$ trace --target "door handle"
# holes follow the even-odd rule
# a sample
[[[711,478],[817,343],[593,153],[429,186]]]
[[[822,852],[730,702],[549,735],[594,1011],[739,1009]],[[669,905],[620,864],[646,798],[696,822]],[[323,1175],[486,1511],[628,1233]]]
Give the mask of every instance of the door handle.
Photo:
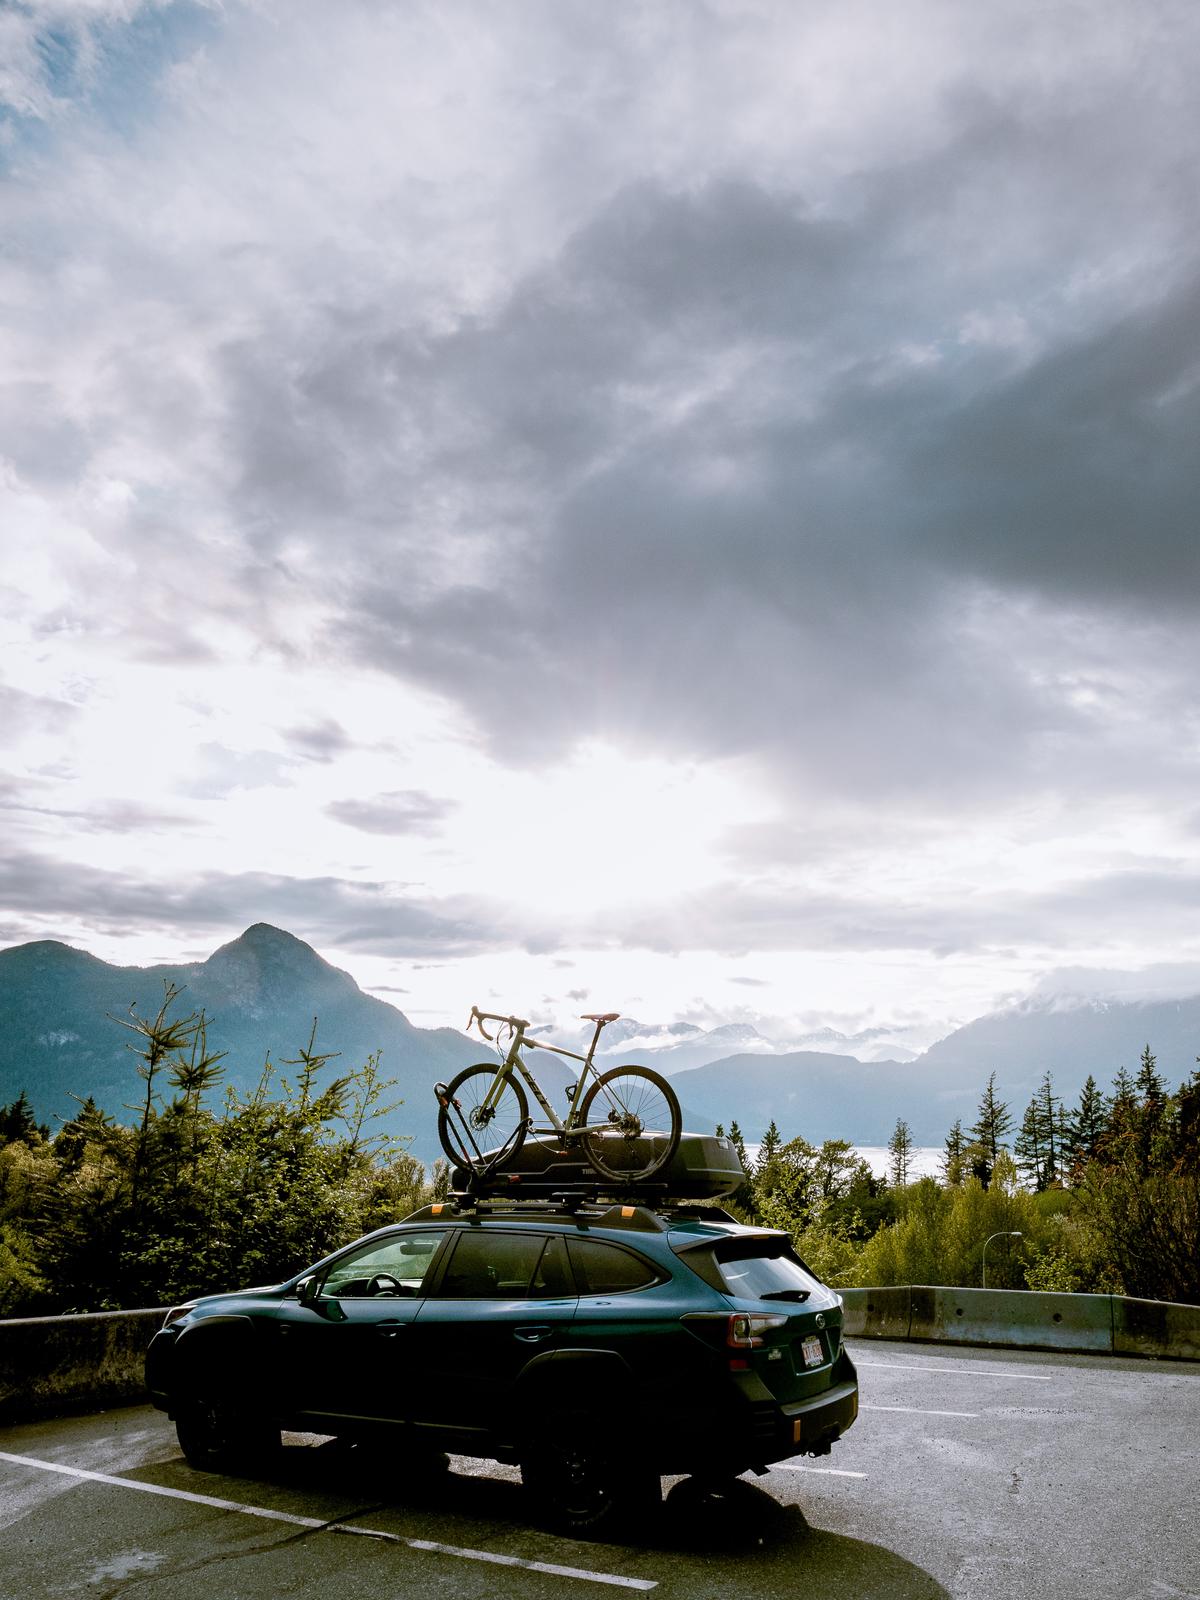
[[[552,1331],[550,1325],[527,1325],[518,1327],[514,1331],[514,1337],[522,1342],[531,1343],[541,1342],[549,1338]]]
[[[376,1324],[376,1332],[380,1338],[394,1338],[404,1325],[398,1319],[389,1319]]]

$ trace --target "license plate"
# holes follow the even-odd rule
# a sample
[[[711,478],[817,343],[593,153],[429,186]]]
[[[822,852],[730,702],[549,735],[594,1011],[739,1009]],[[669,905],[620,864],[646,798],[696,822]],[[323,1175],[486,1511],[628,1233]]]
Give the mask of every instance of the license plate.
[[[821,1340],[818,1336],[811,1336],[804,1339],[801,1347],[804,1363],[806,1367],[818,1366],[822,1364],[824,1357]]]

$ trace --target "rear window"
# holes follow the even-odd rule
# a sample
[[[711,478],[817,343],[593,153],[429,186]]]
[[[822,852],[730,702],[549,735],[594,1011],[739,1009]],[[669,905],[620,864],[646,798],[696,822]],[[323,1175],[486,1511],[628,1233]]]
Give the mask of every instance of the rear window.
[[[711,1286],[737,1298],[783,1298],[799,1300],[820,1287],[819,1280],[807,1270],[786,1239],[760,1237],[756,1238],[732,1238],[718,1241],[709,1249],[694,1249],[686,1252],[683,1260]]]
[[[621,1293],[641,1289],[659,1281],[661,1273],[641,1256],[598,1240],[571,1238],[566,1242],[579,1293],[585,1295]]]

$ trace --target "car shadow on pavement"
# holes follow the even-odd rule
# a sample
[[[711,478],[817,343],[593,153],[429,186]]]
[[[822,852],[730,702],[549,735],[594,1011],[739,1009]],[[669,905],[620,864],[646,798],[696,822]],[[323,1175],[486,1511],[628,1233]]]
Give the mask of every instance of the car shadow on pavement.
[[[782,1503],[756,1484],[739,1478],[715,1484],[688,1478],[670,1481],[664,1500],[612,1535],[566,1541],[577,1548],[622,1549],[647,1557],[659,1552],[670,1561],[673,1581],[685,1582],[697,1594],[723,1589],[779,1594],[807,1573],[864,1600],[949,1600],[948,1593],[929,1573],[880,1545],[813,1527],[797,1505]],[[233,1481],[266,1489],[362,1502],[354,1517],[384,1513],[407,1535],[429,1536],[428,1518],[438,1518],[437,1538],[470,1546],[490,1543],[499,1528],[538,1530],[536,1511],[512,1469],[493,1468],[478,1472],[452,1470],[447,1456],[431,1451],[420,1455],[332,1440],[306,1448],[285,1448],[268,1470]]]
[[[948,1593],[929,1573],[884,1547],[811,1526],[800,1506],[783,1503],[755,1484],[738,1478],[718,1485],[685,1478],[672,1485],[657,1516],[648,1520],[635,1538],[639,1547],[699,1558],[707,1582],[719,1577],[732,1590],[763,1587],[767,1593],[782,1592],[808,1575],[861,1600],[950,1600]]]

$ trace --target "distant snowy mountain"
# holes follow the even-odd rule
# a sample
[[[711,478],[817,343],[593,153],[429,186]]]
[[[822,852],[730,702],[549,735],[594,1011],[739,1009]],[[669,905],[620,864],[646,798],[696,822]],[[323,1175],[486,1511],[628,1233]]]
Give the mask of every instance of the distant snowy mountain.
[[[707,1030],[690,1023],[646,1023],[624,1017],[604,1028],[596,1059],[607,1067],[628,1061],[638,1061],[670,1076],[736,1052],[777,1052],[781,1047],[766,1038],[750,1025],[742,1023],[726,1024]],[[550,1041],[584,1053],[592,1041],[593,1025],[584,1024],[574,1030],[548,1026],[533,1030],[535,1036],[542,1034]]]
[[[848,1035],[828,1026],[805,1034],[776,1047],[780,1050],[830,1052],[841,1055],[851,1055],[865,1062],[889,1060],[899,1062],[915,1060],[921,1052],[905,1044],[890,1030],[882,1028],[869,1029]]]

